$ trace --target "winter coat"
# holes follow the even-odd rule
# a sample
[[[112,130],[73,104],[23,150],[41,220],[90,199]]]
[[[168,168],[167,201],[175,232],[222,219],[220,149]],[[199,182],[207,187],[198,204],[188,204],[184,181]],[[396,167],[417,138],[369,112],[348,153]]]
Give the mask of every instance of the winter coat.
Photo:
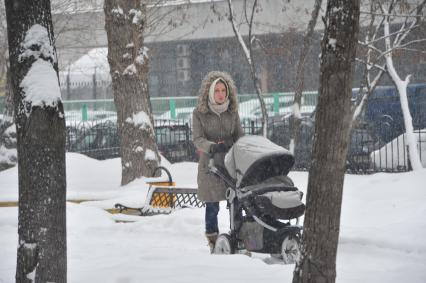
[[[226,73],[214,71],[208,74],[204,79],[201,86],[199,94],[198,104],[193,113],[193,140],[196,147],[201,154],[199,159],[197,180],[198,186],[198,198],[203,201],[208,202],[215,202],[225,200],[226,184],[217,176],[208,172],[209,156],[211,145],[223,140],[229,149],[243,134],[238,112],[237,97],[235,85],[231,77]],[[230,102],[227,110],[219,115],[211,110],[208,105],[208,100],[209,90],[211,83],[220,77],[225,80],[229,88],[228,93],[228,98]],[[226,153],[218,153],[214,155],[215,166],[224,167],[224,158]]]

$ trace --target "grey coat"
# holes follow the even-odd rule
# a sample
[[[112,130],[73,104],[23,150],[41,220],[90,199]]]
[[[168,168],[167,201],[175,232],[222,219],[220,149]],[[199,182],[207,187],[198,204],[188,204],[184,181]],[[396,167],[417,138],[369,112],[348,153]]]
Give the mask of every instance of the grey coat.
[[[203,81],[200,90],[198,105],[193,112],[193,140],[196,147],[201,153],[198,168],[198,175],[197,179],[198,187],[198,198],[203,201],[208,202],[215,202],[225,200],[226,184],[215,175],[208,173],[209,154],[211,145],[219,141],[223,141],[229,148],[233,145],[237,139],[243,135],[243,131],[240,122],[238,112],[236,90],[234,82],[228,74],[221,72],[210,72]],[[229,87],[229,98],[230,102],[228,110],[219,115],[210,110],[208,106],[208,91],[212,82],[219,77],[223,78]],[[219,153],[214,155],[215,165],[224,167],[224,159],[225,153]]]

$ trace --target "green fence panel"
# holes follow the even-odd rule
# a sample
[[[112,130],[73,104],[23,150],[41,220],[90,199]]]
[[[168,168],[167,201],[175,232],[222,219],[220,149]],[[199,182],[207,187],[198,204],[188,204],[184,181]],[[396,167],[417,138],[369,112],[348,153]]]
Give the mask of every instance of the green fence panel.
[[[0,114],[3,114],[4,112],[6,97],[7,96],[0,96]]]
[[[82,121],[87,121],[88,119],[88,109],[86,104],[84,104],[82,108]]]
[[[275,93],[273,94],[274,100],[273,111],[275,115],[278,115],[279,113],[279,93]]]
[[[176,104],[174,99],[172,98],[170,98],[169,103],[170,113],[171,119],[176,119]]]
[[[113,99],[99,99],[97,100],[85,100],[63,101],[67,121],[85,121],[116,118],[116,111]],[[198,97],[156,97],[151,99],[152,111],[155,119],[167,119],[190,120],[192,115],[192,111],[197,106]],[[294,93],[288,92],[286,93],[268,93],[263,95],[267,110],[269,116],[286,114],[291,113],[294,97]],[[260,104],[256,94],[242,94],[238,96],[240,116],[242,120],[251,120],[261,118],[261,113]],[[302,97],[302,103],[301,112],[313,112],[317,103],[318,95],[315,90],[310,92],[303,92]],[[0,108],[2,106],[0,98]]]

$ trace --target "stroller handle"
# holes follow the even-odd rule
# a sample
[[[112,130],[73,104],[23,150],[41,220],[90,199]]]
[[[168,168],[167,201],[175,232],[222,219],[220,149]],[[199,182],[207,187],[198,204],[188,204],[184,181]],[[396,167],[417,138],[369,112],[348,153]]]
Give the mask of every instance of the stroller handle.
[[[214,163],[214,155],[217,153],[209,153],[208,172],[214,174],[224,181],[227,185],[229,187],[234,190],[235,190],[235,181],[231,179],[217,167]]]

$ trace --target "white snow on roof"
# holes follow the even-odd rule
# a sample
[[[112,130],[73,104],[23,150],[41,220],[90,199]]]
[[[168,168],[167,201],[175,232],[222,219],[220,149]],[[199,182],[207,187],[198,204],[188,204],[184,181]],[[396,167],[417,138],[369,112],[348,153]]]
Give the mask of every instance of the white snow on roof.
[[[96,72],[105,72],[109,73],[109,65],[107,57],[108,53],[108,48],[94,48],[74,62],[73,64],[69,65],[65,71],[72,73],[80,73],[85,74],[91,76],[96,69]]]
[[[111,81],[109,64],[107,56],[108,52],[108,48],[94,48],[64,69],[64,70],[60,72],[60,77],[61,85],[65,87],[68,74],[71,82],[77,82],[81,83],[88,82],[92,82],[95,72],[97,80]]]

